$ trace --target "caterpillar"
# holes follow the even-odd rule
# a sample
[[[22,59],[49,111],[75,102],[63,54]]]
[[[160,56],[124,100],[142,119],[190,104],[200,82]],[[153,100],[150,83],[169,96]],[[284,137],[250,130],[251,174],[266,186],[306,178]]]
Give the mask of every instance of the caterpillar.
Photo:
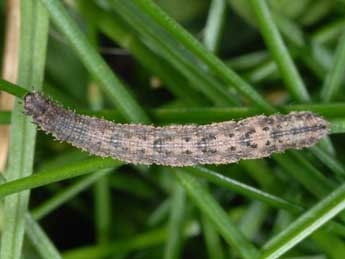
[[[178,125],[159,127],[149,125],[131,124],[119,124],[102,119],[78,114],[62,107],[39,92],[33,92],[26,95],[24,99],[24,113],[32,117],[34,122],[44,131],[51,134],[58,140],[68,142],[74,146],[97,156],[110,157],[134,164],[154,164],[172,166],[188,166],[200,164],[222,164],[233,163],[243,159],[255,159],[269,156],[274,152],[282,152],[288,149],[299,149],[313,145],[329,133],[329,123],[321,117],[311,112],[292,112],[286,115],[277,114],[269,116],[262,115],[251,117],[238,121],[228,121],[203,125]]]

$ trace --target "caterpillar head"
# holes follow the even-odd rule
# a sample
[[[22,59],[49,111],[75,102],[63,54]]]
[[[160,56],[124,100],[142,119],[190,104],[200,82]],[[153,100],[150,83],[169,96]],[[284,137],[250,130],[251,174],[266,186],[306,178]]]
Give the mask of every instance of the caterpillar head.
[[[50,100],[42,95],[41,93],[37,92],[31,92],[24,97],[24,114],[32,116],[35,122],[40,122],[49,108]]]

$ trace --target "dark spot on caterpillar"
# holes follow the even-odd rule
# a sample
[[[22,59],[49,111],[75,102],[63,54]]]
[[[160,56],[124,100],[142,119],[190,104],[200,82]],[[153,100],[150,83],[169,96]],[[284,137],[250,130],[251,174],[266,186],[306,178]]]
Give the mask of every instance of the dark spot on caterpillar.
[[[162,153],[164,148],[163,147],[164,142],[163,141],[161,138],[157,138],[159,139],[154,140],[153,144],[153,148],[156,152],[161,153]]]
[[[231,151],[235,151],[236,149],[236,147],[235,146],[231,146],[230,149]]]
[[[255,133],[257,131],[255,129],[251,129],[249,130],[245,133],[245,137],[248,138],[250,138],[250,135]]]
[[[203,140],[201,141],[205,141],[216,140],[216,136],[213,134],[209,134],[201,139]]]
[[[129,139],[134,137],[133,133],[131,132],[126,132],[125,134],[125,138]]]
[[[185,137],[184,140],[186,142],[188,142],[192,139],[189,137]]]
[[[256,132],[257,131],[253,128],[251,129],[246,133],[250,135]]]
[[[310,143],[314,143],[316,140],[316,138],[312,137],[310,137],[308,141]]]
[[[254,149],[256,149],[258,145],[255,143],[253,144],[251,144],[250,147]]]
[[[272,118],[268,117],[267,117],[265,118],[264,119],[264,123],[269,124],[267,125],[272,125],[274,121]]]
[[[234,137],[234,135],[235,134],[231,133],[229,135],[230,138]]]
[[[270,145],[270,141],[268,139],[265,144],[265,145],[269,146],[267,145]]]
[[[313,115],[312,113],[308,113],[307,111],[306,115],[306,119],[312,119]]]
[[[291,130],[291,134],[295,135],[299,133],[299,129],[295,128],[292,128]]]
[[[202,153],[207,154],[213,154],[217,153],[217,150],[216,149],[208,148],[207,147],[202,149],[201,148]]]
[[[275,151],[277,151],[277,147],[274,145],[272,145],[268,147],[267,150],[270,154],[271,153]]]
[[[266,131],[270,130],[269,129],[269,127],[265,127],[261,130]]]
[[[138,135],[138,138],[141,140],[146,141],[147,139],[146,135],[140,135],[142,134]]]
[[[207,148],[207,147],[209,144],[209,143],[211,140],[215,140],[216,138],[216,136],[212,134],[208,134],[207,136],[202,137],[200,141],[197,143],[197,147],[200,149]]]
[[[186,150],[184,153],[187,155],[191,155],[193,153],[189,150]]]
[[[172,141],[174,138],[170,135],[166,134],[168,135],[162,134],[162,138],[163,138],[165,142]]]
[[[165,150],[164,153],[165,156],[170,156],[173,152],[169,150]]]

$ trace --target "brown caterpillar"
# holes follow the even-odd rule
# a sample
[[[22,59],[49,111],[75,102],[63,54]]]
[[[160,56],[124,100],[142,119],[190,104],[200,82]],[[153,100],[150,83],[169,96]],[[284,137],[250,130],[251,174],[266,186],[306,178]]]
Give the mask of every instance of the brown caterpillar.
[[[322,118],[310,112],[292,112],[287,115],[255,116],[237,122],[229,121],[204,125],[191,125],[183,126],[179,125],[162,127],[134,124],[118,124],[102,119],[77,114],[58,105],[38,92],[33,92],[25,96],[24,103],[25,114],[32,116],[35,123],[43,130],[55,136],[57,140],[65,141],[92,154],[117,159],[136,164],[156,164],[174,166],[187,166],[199,164],[220,164],[233,163],[243,159],[251,159],[267,157],[274,152],[281,152],[289,148],[298,149],[311,146],[330,132],[328,122]]]

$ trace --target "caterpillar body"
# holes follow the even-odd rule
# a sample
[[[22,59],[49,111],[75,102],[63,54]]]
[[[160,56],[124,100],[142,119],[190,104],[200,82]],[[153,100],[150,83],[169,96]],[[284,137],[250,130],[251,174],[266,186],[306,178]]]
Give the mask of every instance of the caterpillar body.
[[[228,121],[203,125],[179,125],[160,127],[136,124],[119,124],[98,118],[77,114],[70,110],[65,109],[38,92],[33,92],[26,95],[24,99],[24,110],[26,114],[32,116],[34,122],[44,131],[53,135],[58,140],[65,141],[94,155],[105,157],[110,157],[134,164],[155,164],[173,166],[188,166],[200,164],[222,164],[233,163],[243,159],[255,159],[269,156],[274,152],[282,152],[288,149],[299,149],[313,145],[329,133],[329,125],[327,121],[311,112],[292,112],[286,115],[277,114],[269,116],[262,115],[251,117],[238,121]]]

